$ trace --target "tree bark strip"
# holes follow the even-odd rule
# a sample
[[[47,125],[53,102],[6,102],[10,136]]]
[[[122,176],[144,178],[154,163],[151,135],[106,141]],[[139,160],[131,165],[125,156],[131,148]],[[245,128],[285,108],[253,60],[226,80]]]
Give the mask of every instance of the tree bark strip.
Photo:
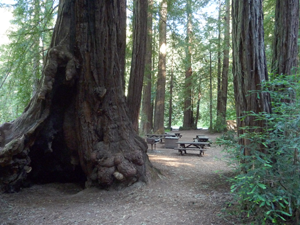
[[[284,1],[280,0],[276,0],[275,19],[275,28],[273,48],[272,71],[275,74],[280,75],[282,74],[287,75],[296,74],[296,68],[298,65],[298,41],[299,19],[299,0],[286,0]]]
[[[209,130],[212,131],[213,127],[212,119],[213,119],[212,109],[213,107],[212,90],[212,54],[211,45],[210,43],[209,50],[209,56],[210,62],[209,67],[210,67],[209,71],[210,77],[209,94],[209,102],[210,100],[209,107],[210,105],[209,109],[210,113],[209,112],[210,116],[210,123]]]
[[[143,88],[143,92],[142,111],[142,130],[144,134],[150,133],[150,132],[152,128],[153,108],[151,98],[152,76],[152,20],[153,0],[149,0],[148,3],[147,25],[147,28],[148,26],[146,53],[145,60],[145,70],[144,74],[145,84]]]
[[[187,0],[186,7],[187,20],[186,35],[186,65],[185,78],[184,99],[185,97],[184,104],[184,109],[183,128],[186,129],[190,129],[193,127],[192,100],[192,79],[191,81],[192,75],[191,57],[192,45],[191,47],[192,41],[192,5],[191,0]]]
[[[218,24],[218,62],[217,79],[217,115],[216,128],[218,128],[219,124],[219,119],[221,112],[220,108],[221,100],[221,7],[222,5],[221,0],[219,0],[219,7]]]
[[[133,47],[132,56],[130,77],[128,91],[127,101],[127,105],[130,110],[128,114],[129,117],[132,122],[134,128],[138,133],[138,126],[140,107],[141,103],[142,91],[144,77],[145,65],[146,48],[147,36],[147,17],[146,17],[148,9],[148,0],[134,0],[134,18],[133,41]]]
[[[219,113],[218,121],[222,132],[226,129],[226,113],[227,99],[228,81],[229,61],[230,38],[230,1],[226,0],[226,13],[225,20],[224,41],[224,53],[223,62],[222,79],[221,92],[220,97]]]
[[[253,0],[247,1],[233,0],[232,5],[232,26],[233,36],[232,40],[233,48],[233,66],[234,86],[238,128],[250,126],[264,127],[264,121],[257,121],[252,117],[248,116],[244,117],[246,113],[252,111],[256,113],[263,112],[271,113],[270,98],[268,93],[261,92],[261,83],[266,80],[268,80],[268,76],[266,62],[264,42],[263,17],[262,8],[262,0]],[[240,144],[245,145],[244,155],[250,155],[249,150],[246,146],[249,144],[249,140],[240,139]],[[239,129],[238,132],[239,136],[247,131]],[[249,131],[247,132],[260,132],[259,128]],[[258,91],[258,93],[251,93],[248,91]]]
[[[157,133],[164,133],[164,121],[165,99],[165,95],[166,73],[166,55],[167,45],[166,40],[167,6],[167,0],[162,0],[160,7],[159,33],[159,54],[158,71],[157,80],[156,97],[155,104],[154,127],[154,132]]]
[[[174,61],[173,50],[174,48],[172,48],[172,53],[171,66],[170,79],[169,96],[170,94],[169,99],[169,103],[168,120],[168,127],[171,131],[172,126],[172,122],[173,106],[173,96],[174,80]],[[172,46],[174,47],[174,45]]]

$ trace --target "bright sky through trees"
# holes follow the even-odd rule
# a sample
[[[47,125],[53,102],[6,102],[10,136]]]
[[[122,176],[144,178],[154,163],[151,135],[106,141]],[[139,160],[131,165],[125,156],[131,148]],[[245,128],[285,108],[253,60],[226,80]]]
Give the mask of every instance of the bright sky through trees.
[[[10,20],[12,20],[12,15],[11,11],[8,10],[8,8],[0,8],[0,19],[1,23],[0,30],[0,45],[5,44],[6,44],[10,41],[9,40],[7,36],[6,33],[10,26]]]
[[[2,7],[4,8],[0,8],[0,19],[1,23],[0,30],[0,45],[5,44],[6,44],[10,41],[9,40],[7,37],[6,33],[10,26],[10,20],[12,20],[13,19],[12,14],[12,9],[6,8],[8,7]],[[217,9],[218,5],[216,2],[211,2],[213,3],[208,4],[208,6],[203,8],[199,13],[201,14],[206,13],[207,15],[208,16],[217,17],[218,7]],[[17,1],[13,0],[0,0],[0,6],[3,4],[13,4]],[[194,14],[195,18],[200,19],[199,15],[195,15]],[[202,19],[200,20],[203,20],[203,16]],[[58,2],[58,0],[57,0],[57,4]]]
[[[0,19],[1,23],[0,30],[0,45],[5,44],[6,44],[10,41],[9,40],[6,33],[10,26],[10,20],[14,19],[13,18],[12,11],[13,10],[7,7],[2,7],[2,4],[14,4],[15,2],[15,0],[0,0],[0,7],[1,5],[0,12]]]

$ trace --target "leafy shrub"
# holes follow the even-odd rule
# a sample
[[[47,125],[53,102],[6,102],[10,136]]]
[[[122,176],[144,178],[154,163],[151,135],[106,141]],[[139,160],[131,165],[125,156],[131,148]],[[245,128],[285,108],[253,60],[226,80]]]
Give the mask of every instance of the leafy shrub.
[[[240,171],[236,176],[230,179],[232,184],[231,188],[231,192],[235,194],[236,202],[239,206],[238,211],[242,212],[246,217],[258,224],[283,224],[285,220],[299,225],[300,203],[300,166],[299,161],[300,135],[300,103],[299,96],[300,82],[296,76],[281,76],[270,82],[264,83],[264,87],[269,91],[272,99],[272,114],[249,112],[247,116],[254,116],[256,120],[261,120],[265,121],[265,126],[262,132],[258,133],[254,132],[249,132],[239,137],[235,137],[233,133],[225,133],[222,137],[218,139],[218,143],[224,146],[224,150],[227,154],[227,161],[235,170]],[[244,145],[239,144],[240,139],[248,139],[251,144],[246,146],[250,153],[249,155],[244,155]],[[248,130],[251,128],[247,127],[242,129]]]

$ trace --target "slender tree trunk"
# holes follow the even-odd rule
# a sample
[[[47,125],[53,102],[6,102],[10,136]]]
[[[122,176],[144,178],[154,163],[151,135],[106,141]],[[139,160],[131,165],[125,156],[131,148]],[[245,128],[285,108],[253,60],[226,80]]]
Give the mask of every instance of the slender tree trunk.
[[[212,98],[212,59],[211,44],[210,46],[209,54],[210,60],[210,93],[209,91],[210,95],[210,125],[209,129],[211,132],[213,128],[212,117],[213,117],[212,110],[212,103],[213,105]]]
[[[184,129],[190,129],[193,127],[192,118],[193,117],[192,112],[192,104],[191,100],[192,96],[192,79],[191,81],[192,76],[191,57],[191,52],[192,48],[191,44],[192,40],[192,11],[191,0],[187,0],[186,7],[187,18],[186,37],[186,62],[185,83],[184,95],[185,97],[184,106],[184,114],[183,125]]]
[[[151,118],[151,130],[153,133],[154,129],[154,124],[155,106],[155,101],[156,95],[153,99],[151,96],[151,111],[152,109]],[[153,33],[154,33],[152,37],[153,39],[152,44],[153,42],[152,50],[153,48],[153,53],[156,52],[157,52],[157,44],[153,44],[158,42],[156,40],[158,30],[157,29],[153,29]],[[152,54],[152,68],[154,68],[156,67],[158,63],[157,58],[155,54]],[[151,81],[151,95],[152,97],[152,93],[156,91],[157,86],[157,82],[156,85],[152,78]]]
[[[219,0],[219,7],[218,24],[218,63],[217,80],[217,115],[216,128],[218,128],[219,124],[219,118],[221,113],[220,113],[221,95],[221,9],[222,3],[221,5],[221,0]]]
[[[200,115],[200,109],[201,93],[201,79],[199,82],[198,93],[197,104],[196,115],[194,124],[194,128],[197,129],[197,127]]]
[[[172,108],[173,102],[173,91],[174,83],[173,85],[174,81],[174,58],[172,53],[171,71],[170,84],[169,94],[170,92],[169,103],[169,115],[168,128],[171,129],[172,124],[172,120],[173,106]],[[173,51],[173,48],[172,49]]]
[[[222,78],[222,82],[220,99],[219,112],[219,116],[217,120],[219,124],[219,128],[221,128],[221,132],[222,131],[226,130],[226,112],[227,100],[228,80],[229,62],[229,58],[230,38],[230,1],[226,0],[226,13],[225,20],[224,41],[224,54],[223,63]]]
[[[164,133],[164,119],[165,99],[165,95],[166,73],[166,49],[167,45],[166,40],[166,34],[167,12],[167,0],[162,0],[160,7],[159,33],[159,53],[158,72],[157,83],[156,96],[155,105],[154,128],[154,132],[157,133]]]
[[[148,0],[148,4],[147,23],[147,31],[148,29],[147,38],[146,54],[145,59],[145,71],[144,75],[145,83],[143,90],[142,112],[143,113],[142,126],[142,130],[144,134],[150,133],[150,132],[152,128],[152,118],[153,110],[151,98],[152,70],[152,16],[153,4],[153,0]]]
[[[284,0],[286,1],[276,0],[275,19],[275,29],[273,47],[272,72],[279,75],[281,74],[290,75],[296,73],[296,69],[298,65],[298,41],[299,19],[299,0]]]
[[[134,0],[134,17],[133,40],[133,47],[131,64],[131,68],[127,100],[127,105],[130,111],[131,112],[127,114],[132,122],[134,128],[138,133],[138,127],[139,115],[141,100],[143,83],[145,68],[146,43],[147,41],[147,17],[146,17],[148,10],[148,0]]]
[[[11,123],[5,123],[0,128],[1,135],[0,162],[0,188],[12,192],[19,189],[27,178],[41,182],[78,179],[85,179],[87,186],[98,185],[102,187],[119,186],[127,186],[135,182],[147,180],[147,169],[151,168],[146,152],[147,144],[135,132],[127,115],[127,110],[123,88],[125,48],[125,0],[100,1],[72,0],[61,0],[59,6],[58,17],[43,73],[42,86],[38,93],[34,96],[22,115]]]
[[[233,0],[232,5],[232,24],[233,36],[232,40],[233,48],[233,66],[234,86],[238,128],[250,126],[251,127],[256,126],[259,128],[249,130],[241,129],[237,130],[240,137],[244,132],[257,132],[261,131],[260,127],[264,127],[264,122],[255,120],[254,117],[247,116],[244,118],[246,112],[252,111],[256,113],[263,112],[271,113],[270,98],[267,92],[250,93],[249,91],[261,91],[261,82],[268,80],[268,76],[266,62],[264,42],[263,17],[262,6],[262,0],[250,1]],[[240,144],[245,145],[244,154],[249,156],[250,152],[247,146],[251,141],[247,139],[240,139]]]

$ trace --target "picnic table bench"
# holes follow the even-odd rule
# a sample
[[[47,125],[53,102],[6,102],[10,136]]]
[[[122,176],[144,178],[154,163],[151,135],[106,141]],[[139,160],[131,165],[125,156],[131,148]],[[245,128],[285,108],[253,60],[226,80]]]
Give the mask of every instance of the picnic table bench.
[[[204,155],[204,151],[206,151],[206,149],[204,149],[205,146],[210,144],[210,142],[186,142],[180,141],[182,142],[177,142],[178,145],[179,143],[179,147],[174,149],[179,151],[178,152],[182,155],[187,153],[185,152],[188,150],[195,150],[199,151],[201,157],[202,156]]]

